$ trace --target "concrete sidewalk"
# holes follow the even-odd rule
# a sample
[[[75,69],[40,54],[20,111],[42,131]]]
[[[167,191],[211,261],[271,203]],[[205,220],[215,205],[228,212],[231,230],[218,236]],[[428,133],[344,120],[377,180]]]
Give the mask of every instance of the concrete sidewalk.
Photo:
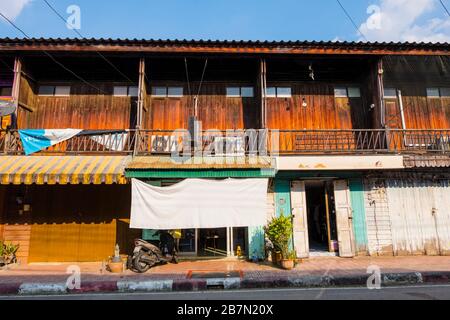
[[[139,292],[162,291],[182,291],[216,289],[306,287],[365,286],[370,275],[367,271],[368,266],[375,266],[381,270],[382,286],[429,283],[450,283],[450,257],[359,257],[348,259],[332,257],[306,259],[298,264],[295,270],[288,271],[282,270],[268,263],[255,264],[250,262],[237,260],[219,260],[185,261],[178,264],[170,264],[154,267],[144,274],[137,274],[128,270],[120,274],[113,274],[102,270],[102,263],[89,263],[35,264],[12,266],[7,270],[0,270],[0,294],[52,294],[87,292]],[[66,273],[67,268],[72,265],[79,266],[81,274],[81,289],[68,289],[66,283],[70,274]]]

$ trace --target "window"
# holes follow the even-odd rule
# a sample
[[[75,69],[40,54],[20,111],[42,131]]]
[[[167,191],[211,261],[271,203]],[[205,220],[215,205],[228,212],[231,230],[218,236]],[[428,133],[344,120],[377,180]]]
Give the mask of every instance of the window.
[[[254,97],[254,91],[253,87],[241,87],[241,96],[244,97]]]
[[[152,87],[152,96],[155,97],[182,97],[184,92],[183,87],[177,86],[170,87],[156,86],[157,87]]]
[[[384,88],[384,98],[389,99],[396,99],[397,97],[397,90],[394,88]]]
[[[167,91],[168,91],[167,97],[182,97],[183,95],[183,87],[168,87]]]
[[[38,91],[38,95],[45,96],[69,96],[71,87],[69,86],[62,86],[44,85],[40,85]]]
[[[360,98],[361,96],[360,88],[356,87],[351,87],[347,88],[348,90],[348,97],[351,98]]]
[[[347,96],[347,88],[345,87],[335,87],[334,90],[334,96],[337,98],[346,98]]]
[[[138,97],[138,94],[139,90],[137,86],[129,86],[128,89],[128,96],[133,97]]]
[[[334,90],[334,96],[337,98],[360,98],[361,96],[361,92],[359,87],[335,87]]]
[[[12,87],[10,86],[3,86],[1,87],[0,88],[0,96],[11,96],[12,94]]]
[[[289,87],[277,87],[277,97],[282,98],[290,98],[291,96],[291,88]]]
[[[439,98],[443,97],[446,98],[450,97],[450,88],[428,88],[426,89],[427,97],[430,98]]]
[[[254,97],[254,88],[252,87],[227,87],[226,90],[226,96],[229,97],[246,97],[244,98]]]
[[[55,91],[54,95],[57,96],[69,96],[70,94],[70,86],[55,86]]]
[[[450,98],[450,88],[441,88],[440,91],[441,97],[448,98]]]
[[[267,87],[266,90],[266,97],[276,97],[276,88],[274,87]]]
[[[113,95],[117,97],[128,97],[126,96],[133,97],[137,97],[138,95],[138,87],[136,86],[114,86],[113,91]]]
[[[286,98],[290,98],[292,95],[291,91],[291,87],[267,87],[266,90],[266,97],[271,97]]]

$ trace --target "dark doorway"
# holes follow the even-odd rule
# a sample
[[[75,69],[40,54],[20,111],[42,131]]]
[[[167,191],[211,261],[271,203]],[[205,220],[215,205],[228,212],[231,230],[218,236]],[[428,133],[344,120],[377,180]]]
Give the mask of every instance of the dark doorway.
[[[337,252],[337,238],[333,189],[332,183],[327,181],[315,181],[306,183],[306,191],[307,213],[309,244],[310,254],[318,253],[333,252]]]
[[[214,229],[199,229],[198,246],[198,255],[203,256],[227,256],[227,228],[216,228]]]

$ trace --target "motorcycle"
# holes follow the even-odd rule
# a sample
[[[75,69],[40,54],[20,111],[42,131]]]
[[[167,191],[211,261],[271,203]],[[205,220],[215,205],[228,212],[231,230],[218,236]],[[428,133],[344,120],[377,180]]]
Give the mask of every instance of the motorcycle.
[[[133,271],[139,273],[143,273],[147,271],[152,267],[158,264],[165,264],[170,262],[174,263],[178,263],[176,250],[173,237],[167,232],[160,232],[160,247],[141,239],[135,239],[134,241],[135,247],[133,251],[133,255],[128,259],[128,268]]]

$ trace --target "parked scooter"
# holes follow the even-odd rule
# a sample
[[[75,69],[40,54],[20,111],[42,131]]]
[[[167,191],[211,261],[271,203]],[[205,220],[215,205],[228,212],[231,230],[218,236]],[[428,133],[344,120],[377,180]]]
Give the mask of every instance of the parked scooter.
[[[135,247],[132,255],[128,261],[128,267],[133,271],[139,273],[143,273],[147,271],[152,267],[158,264],[164,264],[169,262],[178,263],[174,239],[170,233],[166,231],[157,231],[160,235],[160,248],[142,239],[134,239]]]

